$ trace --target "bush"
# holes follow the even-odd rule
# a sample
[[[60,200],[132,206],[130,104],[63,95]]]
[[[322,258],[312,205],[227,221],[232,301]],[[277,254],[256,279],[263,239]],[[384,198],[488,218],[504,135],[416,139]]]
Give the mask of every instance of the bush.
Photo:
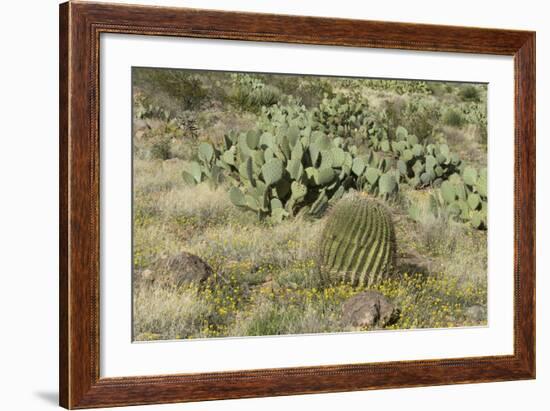
[[[281,93],[279,89],[271,85],[267,85],[258,78],[247,74],[233,74],[233,89],[229,96],[230,100],[234,106],[241,110],[256,113],[260,112],[262,107],[268,107],[277,103],[281,97]]]
[[[410,134],[414,134],[422,141],[429,137],[433,134],[434,129],[438,124],[441,118],[441,113],[439,104],[434,100],[420,96],[416,96],[409,100],[403,109],[399,112],[397,122],[408,130]]]
[[[302,80],[299,85],[298,89],[293,92],[289,93],[299,98],[304,105],[309,108],[318,106],[325,97],[332,98],[335,96],[331,83],[325,79],[319,78],[309,78],[306,80]]]
[[[133,71],[134,77],[134,85],[142,88],[146,90],[150,90],[153,92],[147,94],[156,95],[159,91],[177,100],[184,110],[190,110],[198,108],[203,102],[208,95],[199,77],[193,73],[184,70],[170,69],[146,68],[138,68]]]
[[[451,109],[446,110],[443,116],[443,123],[446,125],[454,127],[461,127],[464,123],[464,119],[461,113],[453,108],[449,108]]]
[[[152,144],[151,150],[151,154],[152,158],[163,160],[170,159],[172,157],[170,139],[164,138]]]
[[[459,93],[460,98],[465,101],[473,101],[477,102],[480,101],[480,95],[479,91],[477,87],[473,85],[469,85],[462,87]]]

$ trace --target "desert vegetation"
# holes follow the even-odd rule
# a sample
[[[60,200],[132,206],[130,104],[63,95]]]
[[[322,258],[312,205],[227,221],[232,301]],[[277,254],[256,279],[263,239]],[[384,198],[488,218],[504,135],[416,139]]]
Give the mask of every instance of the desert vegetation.
[[[143,340],[294,334],[347,331],[474,326],[487,324],[487,162],[486,86],[481,84],[190,71],[162,69],[134,68],[133,77],[133,236],[133,339]],[[376,295],[377,314],[367,320],[351,319],[346,310],[365,310],[354,302]],[[392,307],[382,316],[381,303]]]

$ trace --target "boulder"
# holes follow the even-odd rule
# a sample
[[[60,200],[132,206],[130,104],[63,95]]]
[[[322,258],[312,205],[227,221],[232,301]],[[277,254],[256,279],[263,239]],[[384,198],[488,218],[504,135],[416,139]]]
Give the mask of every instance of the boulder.
[[[466,310],[466,315],[471,321],[479,323],[486,322],[487,320],[487,312],[486,308],[479,305],[475,305],[468,307]]]
[[[177,287],[191,283],[203,284],[213,273],[213,270],[206,262],[196,255],[186,252],[181,252],[177,254],[160,260],[154,265],[153,271],[159,273],[158,280],[162,278],[162,282],[168,285]]]
[[[342,320],[345,325],[354,327],[363,328],[383,327],[394,323],[399,317],[399,310],[392,304],[390,300],[380,293],[375,291],[368,290],[360,293],[350,298],[343,304],[342,311]]]

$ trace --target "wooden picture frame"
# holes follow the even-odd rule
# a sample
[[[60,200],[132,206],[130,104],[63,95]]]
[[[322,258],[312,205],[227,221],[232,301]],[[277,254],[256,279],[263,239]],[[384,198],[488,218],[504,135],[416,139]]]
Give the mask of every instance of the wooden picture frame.
[[[60,335],[60,405],[69,409],[299,394],[529,379],[535,378],[535,32],[520,31],[260,14],[157,7],[68,2],[60,5]],[[258,41],[446,52],[478,53],[513,56],[515,76],[514,287],[514,355],[502,356],[325,366],[169,375],[148,377],[100,378],[99,365],[99,243],[99,54],[101,33],[109,33]]]

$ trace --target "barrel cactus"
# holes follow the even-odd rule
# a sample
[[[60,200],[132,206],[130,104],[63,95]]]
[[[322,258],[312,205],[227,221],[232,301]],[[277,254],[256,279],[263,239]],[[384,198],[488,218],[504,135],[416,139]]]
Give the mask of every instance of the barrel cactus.
[[[362,194],[355,194],[344,198],[334,205],[327,218],[327,222],[321,236],[320,247],[320,259],[324,270],[332,278],[336,277],[355,286],[370,286],[381,281],[391,273],[395,252],[394,228],[390,214],[384,206],[378,202],[370,199]]]

